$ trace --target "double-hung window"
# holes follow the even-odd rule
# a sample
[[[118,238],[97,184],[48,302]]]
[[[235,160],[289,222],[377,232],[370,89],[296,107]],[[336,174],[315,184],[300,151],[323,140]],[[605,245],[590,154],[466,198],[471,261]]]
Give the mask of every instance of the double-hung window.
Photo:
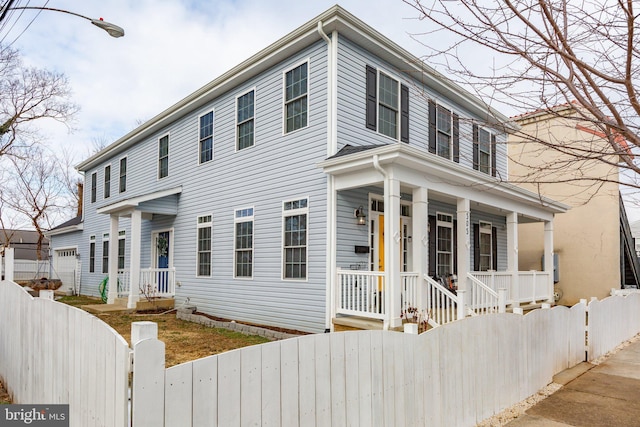
[[[118,240],[118,269],[121,270],[125,268],[125,257],[126,235],[126,231],[122,230],[123,231],[119,231]]]
[[[308,235],[307,231],[308,215],[308,198],[298,200],[286,201],[283,204],[283,279],[307,279],[307,255]]]
[[[237,150],[241,150],[250,147],[254,145],[254,101],[255,91],[251,89],[251,91],[237,98]]]
[[[379,80],[378,131],[383,134],[393,138],[397,140],[398,126],[398,110],[399,106],[398,85],[397,81],[383,73],[379,73]]]
[[[199,117],[199,163],[204,163],[213,160],[214,138],[214,112],[211,111]]]
[[[396,79],[381,71],[378,71],[376,68],[366,65],[366,126],[370,129],[397,140],[398,138],[403,142],[409,142],[409,91],[408,87],[402,84]]]
[[[126,191],[126,187],[127,167],[127,158],[125,157],[121,159],[120,158],[119,167],[119,192],[121,193]]]
[[[480,253],[479,258],[479,271],[486,271],[491,269],[493,265],[492,254],[493,243],[492,242],[492,224],[487,222],[480,221],[479,226],[479,249]]]
[[[493,133],[474,124],[473,127],[473,168],[489,175],[496,176],[496,137]]]
[[[437,259],[436,274],[440,277],[446,277],[450,274],[453,274],[453,219],[452,215],[437,213],[436,246],[437,253],[436,255]]]
[[[92,204],[96,202],[97,194],[97,173],[95,172],[91,174],[91,194],[90,198]]]
[[[451,160],[452,148],[452,134],[451,111],[438,104],[437,109],[436,123],[437,121],[437,155]]]
[[[235,211],[234,220],[235,231],[234,248],[234,276],[242,278],[252,278],[253,274],[253,240],[254,208],[244,208]]]
[[[212,269],[211,261],[212,257],[212,215],[198,216],[197,223],[197,276],[203,277],[204,276],[210,276]]]
[[[308,117],[308,63],[306,62],[285,73],[285,134],[302,128],[307,127]]]
[[[111,165],[107,165],[104,169],[104,198],[106,199],[110,197],[111,177]]]
[[[89,255],[89,272],[91,273],[95,272],[95,264],[96,248],[95,235],[91,235],[93,236],[90,236]]]
[[[159,139],[158,148],[158,179],[161,179],[167,177],[169,172],[169,135],[165,135]]]
[[[106,274],[108,273],[109,255],[109,235],[110,234],[106,233],[103,235],[102,248],[102,273]]]

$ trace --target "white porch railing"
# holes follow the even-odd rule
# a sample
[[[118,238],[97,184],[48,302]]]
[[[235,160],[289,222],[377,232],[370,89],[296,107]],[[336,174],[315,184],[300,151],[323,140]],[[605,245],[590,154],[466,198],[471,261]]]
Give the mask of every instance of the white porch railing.
[[[517,273],[517,280],[514,280],[514,274],[510,272],[485,271],[479,272],[470,272],[473,277],[486,285],[491,289],[496,292],[500,289],[506,289],[506,303],[512,305],[516,305],[546,301],[551,301],[553,298],[553,287],[551,280],[550,273],[543,271],[529,271],[525,272],[521,271]]]
[[[458,291],[458,295],[454,294],[445,287],[427,275],[423,275],[426,284],[427,296],[427,310],[429,317],[428,323],[433,327],[449,323],[458,319],[464,318],[465,314],[464,291]]]
[[[354,270],[346,270],[338,269],[337,276],[337,281],[338,291],[336,295],[336,313],[378,319],[385,319],[385,285],[384,272],[378,272]]]
[[[468,307],[472,314],[473,315],[479,315],[493,313],[504,313],[506,303],[505,299],[506,289],[501,287],[496,291],[469,273],[468,277],[471,283],[469,295],[469,303]]]
[[[401,276],[402,289],[401,287],[401,313],[407,313],[411,307],[411,309],[418,309],[423,307],[419,300],[419,276],[417,273],[403,272],[402,271]]]
[[[145,295],[148,297],[171,297],[175,296],[175,268],[149,268],[145,269],[141,269],[140,274],[139,288],[137,292],[134,290],[135,295]],[[131,290],[131,279],[129,269],[120,269],[118,272],[118,298],[128,297]]]

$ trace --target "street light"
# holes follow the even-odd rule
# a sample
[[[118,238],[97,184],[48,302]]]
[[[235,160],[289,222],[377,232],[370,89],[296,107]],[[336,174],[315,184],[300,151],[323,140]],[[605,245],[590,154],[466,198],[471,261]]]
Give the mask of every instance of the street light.
[[[0,21],[7,10],[46,10],[60,12],[80,17],[89,21],[94,25],[106,31],[111,36],[116,38],[124,36],[124,30],[120,27],[116,25],[103,20],[102,18],[97,19],[93,19],[83,15],[65,10],[53,8],[43,7],[13,7],[9,6],[4,12],[0,18]]]

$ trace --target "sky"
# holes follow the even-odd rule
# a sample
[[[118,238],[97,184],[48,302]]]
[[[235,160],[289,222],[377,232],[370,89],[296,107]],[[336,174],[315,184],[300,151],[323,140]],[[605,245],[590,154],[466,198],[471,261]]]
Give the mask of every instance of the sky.
[[[0,32],[4,44],[11,43],[20,50],[27,64],[61,72],[69,78],[73,92],[73,101],[81,107],[70,134],[65,126],[49,122],[44,129],[52,144],[72,147],[80,161],[87,157],[96,143],[111,143],[252,55],[334,5],[336,1],[314,0],[217,0],[213,1],[145,0],[106,0],[81,2],[66,0],[20,0],[20,6],[42,6],[67,10],[93,18],[102,18],[123,28],[126,36],[114,38],[81,18],[54,11],[25,11],[11,31]],[[416,20],[417,12],[400,0],[344,0],[340,5],[414,54],[420,54],[421,45],[410,37],[410,33],[420,32],[421,23]]]
[[[93,18],[100,18],[124,28],[125,37],[114,38],[81,18],[55,11],[26,11],[17,19],[17,13],[10,17],[13,27],[0,29],[0,44],[10,44],[20,50],[26,64],[63,73],[69,78],[73,93],[73,101],[80,107],[71,132],[64,126],[54,122],[46,123],[41,128],[51,147],[72,149],[77,164],[94,152],[97,144],[108,145],[241,62],[334,5],[336,0],[97,0],[80,2],[69,0],[16,0],[14,6],[48,7],[66,10]],[[428,23],[417,19],[417,12],[401,0],[341,0],[341,6],[410,52],[419,57],[427,53],[427,48],[412,36],[426,31]],[[626,206],[631,221],[640,220],[640,208]],[[469,63],[491,61],[486,55],[478,59],[478,52],[469,52]],[[441,32],[437,37],[419,38],[443,46],[447,42]],[[515,113],[503,110],[507,116]]]

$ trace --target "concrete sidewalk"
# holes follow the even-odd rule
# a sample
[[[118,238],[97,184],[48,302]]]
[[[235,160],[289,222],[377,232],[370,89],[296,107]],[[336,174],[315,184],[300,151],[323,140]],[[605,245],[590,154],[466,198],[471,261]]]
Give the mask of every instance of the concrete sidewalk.
[[[632,426],[640,426],[640,339],[636,341],[607,358],[604,362],[598,365],[583,363],[554,377],[554,381],[564,385],[561,389],[529,409],[524,414],[506,425],[510,427],[551,427],[574,426],[588,427],[611,426],[621,427]]]

